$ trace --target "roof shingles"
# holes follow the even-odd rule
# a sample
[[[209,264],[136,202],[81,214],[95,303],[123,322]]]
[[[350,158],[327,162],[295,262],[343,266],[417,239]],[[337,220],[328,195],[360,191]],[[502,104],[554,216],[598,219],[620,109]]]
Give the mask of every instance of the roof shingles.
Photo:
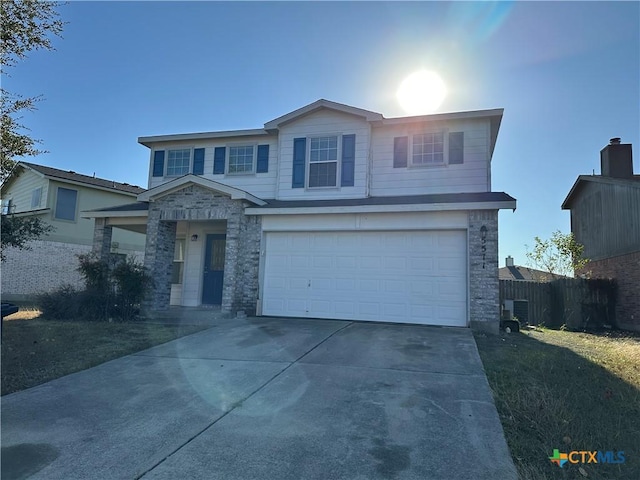
[[[25,166],[48,177],[61,179],[114,190],[127,193],[135,194],[139,194],[147,190],[143,188],[125,183],[121,183],[110,180],[90,176],[76,173],[72,171],[66,171],[50,167],[21,161],[20,164]]]

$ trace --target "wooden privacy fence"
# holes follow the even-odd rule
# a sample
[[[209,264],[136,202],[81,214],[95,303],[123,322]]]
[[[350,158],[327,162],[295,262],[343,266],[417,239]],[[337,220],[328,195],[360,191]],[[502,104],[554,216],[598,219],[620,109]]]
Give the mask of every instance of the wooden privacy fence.
[[[499,280],[499,294],[501,309],[505,311],[505,305],[514,309],[511,313],[517,316],[521,322],[536,325],[543,324],[548,326],[557,327],[564,325],[571,329],[597,329],[605,325],[616,326],[615,315],[616,284],[614,280],[606,279],[593,279],[568,278],[555,280],[551,282],[540,282],[517,280]]]

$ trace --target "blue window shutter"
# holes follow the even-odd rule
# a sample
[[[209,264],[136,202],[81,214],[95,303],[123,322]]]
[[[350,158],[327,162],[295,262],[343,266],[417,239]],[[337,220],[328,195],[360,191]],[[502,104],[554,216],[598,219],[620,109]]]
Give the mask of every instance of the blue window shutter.
[[[304,188],[305,180],[306,143],[306,138],[294,138],[293,155],[292,188]]]
[[[198,148],[194,150],[193,173],[195,175],[200,175],[204,174],[204,166],[205,148]]]
[[[464,132],[453,132],[449,134],[449,164],[462,164],[464,160]]]
[[[355,156],[355,134],[350,134],[348,135],[343,135],[342,140],[342,155],[341,178],[341,186],[354,186]]]
[[[164,166],[165,150],[158,150],[154,152],[153,168],[152,175],[154,177],[162,177],[164,174]]]
[[[256,173],[264,173],[268,172],[269,149],[269,145],[258,145],[257,150],[257,160]]]
[[[394,150],[393,167],[398,168],[407,167],[408,153],[408,137],[394,137]]]
[[[214,151],[214,161],[213,174],[225,174],[225,167],[226,147],[216,147]]]

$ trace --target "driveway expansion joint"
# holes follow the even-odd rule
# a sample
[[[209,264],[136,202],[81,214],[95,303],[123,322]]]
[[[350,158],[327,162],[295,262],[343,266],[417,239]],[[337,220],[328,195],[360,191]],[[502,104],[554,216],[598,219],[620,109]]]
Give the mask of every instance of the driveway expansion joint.
[[[234,403],[231,409],[225,412],[194,435],[181,445],[176,448],[161,460],[133,479],[140,480],[149,473],[162,464],[172,456],[185,447],[220,421],[239,407],[246,401],[263,389],[281,375],[307,355],[338,333],[354,323],[350,322],[331,333],[321,341],[319,342],[292,362],[269,362],[272,363],[280,363],[284,364],[288,363],[288,365],[273,376],[248,395]],[[138,355],[141,356],[154,357],[150,355]],[[210,359],[218,361],[220,359]]]

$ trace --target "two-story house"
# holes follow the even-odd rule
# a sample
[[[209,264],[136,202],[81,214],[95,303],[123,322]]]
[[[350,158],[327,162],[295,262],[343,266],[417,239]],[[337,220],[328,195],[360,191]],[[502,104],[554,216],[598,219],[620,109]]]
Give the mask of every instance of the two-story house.
[[[37,240],[30,242],[30,251],[7,247],[2,267],[2,299],[26,300],[37,294],[50,291],[68,283],[76,287],[83,287],[82,277],[77,270],[78,264],[77,255],[92,252],[94,229],[93,221],[80,216],[80,211],[113,205],[132,203],[145,189],[132,185],[27,162],[18,162],[1,187],[3,215],[9,214],[21,217],[36,217],[53,227],[51,232]],[[109,251],[114,254],[131,255],[143,259],[145,240],[144,234],[119,229],[113,236]]]
[[[579,175],[562,204],[562,209],[570,209],[571,219],[571,229],[577,241],[584,246],[584,256],[591,260],[584,269],[594,278],[613,278],[617,280],[616,323],[621,328],[640,331],[640,175],[634,175],[633,168],[632,145],[620,143],[620,138],[611,138],[610,143],[601,150],[601,175]]]
[[[260,129],[141,137],[138,141],[150,149],[149,190],[137,196],[139,203],[126,207],[84,213],[96,219],[95,249],[107,252],[112,226],[145,224],[147,236],[145,264],[157,281],[147,308],[164,310],[170,306],[220,305],[223,311],[282,317],[311,317],[478,327],[497,331],[499,318],[498,291],[498,209],[515,209],[516,200],[502,192],[491,192],[491,160],[503,113],[501,109],[387,119],[374,112],[324,100],[320,100],[268,122]]]

